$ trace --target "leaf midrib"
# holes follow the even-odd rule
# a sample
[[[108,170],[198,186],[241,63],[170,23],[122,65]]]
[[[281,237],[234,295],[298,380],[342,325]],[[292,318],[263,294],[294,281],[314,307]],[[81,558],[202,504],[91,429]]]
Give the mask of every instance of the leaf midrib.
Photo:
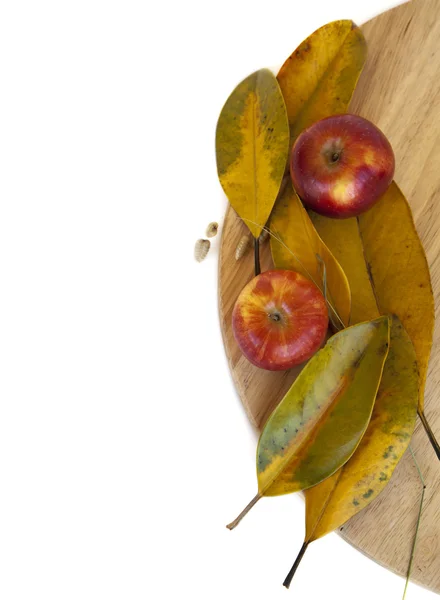
[[[253,176],[254,198],[253,207],[254,205],[254,222],[258,224],[258,216],[257,181],[257,173],[256,138],[256,103],[257,97],[258,81],[259,75],[257,75],[255,89],[254,94],[250,95],[252,96],[252,147],[253,169]],[[257,227],[255,224],[255,231],[257,231]]]
[[[359,217],[355,217],[360,241],[362,250],[362,255],[364,260],[367,276],[370,282],[377,310],[378,316],[382,315],[375,287],[373,275],[371,271],[371,267],[368,262],[366,257],[364,239],[362,235],[359,219]]]
[[[313,536],[325,513],[331,500],[334,496],[336,490],[339,484],[342,474],[345,469],[345,464],[336,472],[338,476],[333,487],[331,491],[328,495],[324,503],[321,511],[317,520],[316,521],[310,536],[306,536],[305,540],[309,543],[316,540],[313,537]],[[306,501],[307,504],[307,498]]]

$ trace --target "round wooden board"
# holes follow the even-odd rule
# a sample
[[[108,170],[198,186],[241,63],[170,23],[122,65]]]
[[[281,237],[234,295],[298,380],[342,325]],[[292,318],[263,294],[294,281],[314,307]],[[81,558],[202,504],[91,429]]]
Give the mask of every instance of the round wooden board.
[[[413,0],[373,19],[362,27],[369,49],[368,60],[349,110],[371,120],[383,130],[392,143],[396,157],[396,180],[411,204],[417,228],[427,254],[436,298],[436,324],[425,398],[427,416],[436,435],[440,439],[440,325],[438,315],[440,302],[440,0]],[[224,221],[219,262],[219,310],[224,343],[235,385],[251,422],[259,431],[273,409],[285,394],[298,371],[272,373],[254,367],[240,353],[231,332],[231,313],[238,294],[253,275],[253,252],[237,262],[234,257],[236,245],[246,229],[233,210],[229,208]],[[411,455],[407,452],[383,493],[363,511],[349,521],[340,531],[343,538],[369,557],[402,576],[406,576],[419,508],[421,485]],[[440,594],[440,465],[418,421],[412,444],[427,485],[424,506],[412,575],[414,581]],[[262,271],[272,267],[268,243],[262,249]]]

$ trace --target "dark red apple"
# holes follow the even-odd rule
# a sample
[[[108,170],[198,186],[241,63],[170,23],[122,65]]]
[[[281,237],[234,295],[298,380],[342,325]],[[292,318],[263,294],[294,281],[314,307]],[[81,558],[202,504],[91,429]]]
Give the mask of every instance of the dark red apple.
[[[394,154],[391,145],[383,133],[371,122],[359,116],[348,114],[342,114],[329,117],[316,122],[300,134],[292,149],[290,168],[293,185],[305,205],[320,214],[334,218],[346,218],[359,215],[369,209],[385,192],[393,179],[395,164]]]
[[[286,370],[307,360],[318,350],[324,341],[328,325],[328,313],[325,300],[319,289],[310,281],[299,273],[287,270],[271,270],[258,275],[242,290],[233,309],[232,322],[234,336],[241,350],[250,362],[259,367],[269,370]]]

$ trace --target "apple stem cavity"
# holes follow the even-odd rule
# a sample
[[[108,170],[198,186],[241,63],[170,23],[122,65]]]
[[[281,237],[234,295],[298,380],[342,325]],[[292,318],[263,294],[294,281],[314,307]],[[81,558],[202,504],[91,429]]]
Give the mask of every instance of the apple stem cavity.
[[[440,446],[434,434],[431,429],[429,424],[423,411],[419,409],[418,412],[419,417],[422,423],[429,440],[436,454],[438,459],[440,460]]]
[[[276,322],[279,322],[281,320],[281,316],[277,313],[269,313],[268,315],[270,319]]]
[[[230,530],[234,529],[239,523],[242,519],[251,509],[258,501],[261,497],[262,496],[258,493],[249,503],[238,516],[235,520],[228,524],[226,527]]]
[[[335,152],[334,152],[331,157],[331,161],[334,163],[338,161],[340,157],[339,153]]]
[[[259,247],[259,238],[257,237],[258,238],[254,238],[254,256],[255,272],[255,276],[259,275],[261,272],[260,262]]]
[[[298,555],[293,565],[283,583],[283,587],[289,588],[292,580],[299,565],[306,551],[309,544],[309,542],[305,541],[302,546]]]

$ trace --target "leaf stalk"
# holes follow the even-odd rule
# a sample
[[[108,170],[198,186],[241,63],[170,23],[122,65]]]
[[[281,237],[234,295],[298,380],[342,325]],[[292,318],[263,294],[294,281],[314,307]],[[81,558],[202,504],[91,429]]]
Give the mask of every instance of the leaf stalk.
[[[254,256],[255,272],[255,276],[259,275],[261,272],[260,262],[259,245],[259,238],[257,237],[255,238],[254,239]]]
[[[299,565],[306,551],[309,544],[309,542],[305,541],[302,546],[298,555],[293,565],[285,579],[283,583],[283,587],[289,588],[292,580]]]
[[[249,503],[238,516],[235,520],[228,524],[226,527],[230,530],[234,529],[239,523],[242,519],[251,509],[258,501],[261,497],[261,495],[257,494]]]
[[[422,423],[429,440],[436,454],[438,459],[440,460],[440,446],[434,434],[431,429],[429,424],[423,411],[419,409],[418,412],[419,417]]]

